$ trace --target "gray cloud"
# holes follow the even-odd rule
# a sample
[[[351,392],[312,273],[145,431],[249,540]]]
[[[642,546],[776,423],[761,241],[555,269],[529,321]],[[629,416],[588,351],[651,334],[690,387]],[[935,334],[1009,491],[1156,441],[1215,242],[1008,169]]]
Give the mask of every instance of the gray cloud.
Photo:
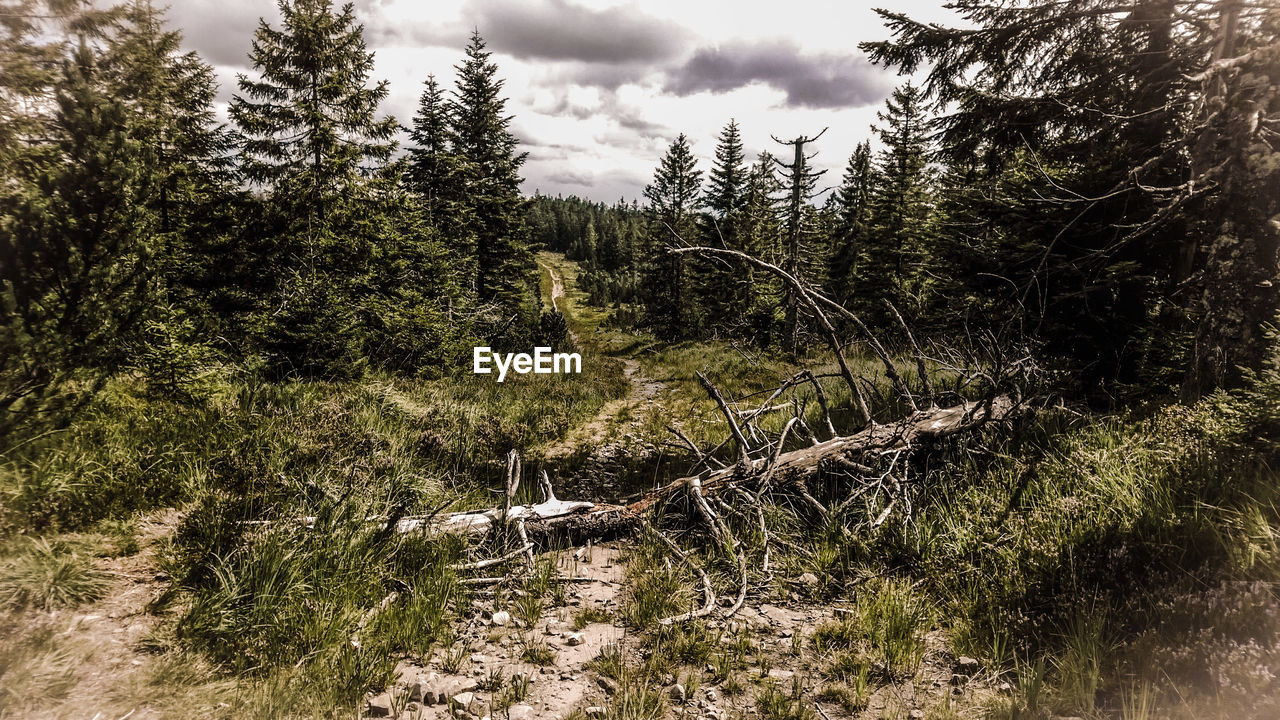
[[[796,107],[821,108],[857,107],[879,102],[885,97],[892,81],[890,75],[861,56],[826,54],[804,55],[796,45],[783,42],[756,45],[743,43],[699,49],[679,68],[669,73],[664,89],[683,96],[703,91],[725,92],[758,82],[786,92],[788,105]]]
[[[275,3],[258,0],[223,0],[219,2],[181,2],[171,5],[167,14],[169,26],[183,31],[184,47],[195,50],[207,61],[215,65],[243,68],[248,66],[248,52],[260,17],[265,16],[269,22],[276,23],[279,16]]]
[[[686,31],[673,23],[648,16],[633,8],[622,7],[594,10],[562,0],[477,0],[464,10],[465,21],[476,26],[494,50],[523,59],[567,60],[612,65],[661,61],[677,56],[686,40]]]
[[[565,169],[550,173],[546,176],[548,180],[564,185],[573,185],[589,187],[594,186],[596,179],[594,173],[569,169]]]

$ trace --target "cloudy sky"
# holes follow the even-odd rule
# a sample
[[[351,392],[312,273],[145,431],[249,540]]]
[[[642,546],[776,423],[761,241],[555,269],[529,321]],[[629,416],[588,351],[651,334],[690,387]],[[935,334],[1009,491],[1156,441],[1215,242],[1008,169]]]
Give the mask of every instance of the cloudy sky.
[[[785,138],[830,129],[817,145],[816,166],[830,168],[822,184],[834,186],[854,145],[869,135],[869,126],[891,89],[904,78],[870,64],[856,47],[859,41],[885,38],[887,32],[871,8],[885,4],[925,21],[950,21],[939,0],[881,0],[869,3],[825,0],[625,0],[356,0],[357,13],[376,58],[375,80],[388,79],[391,93],[384,110],[408,125],[424,80],[431,73],[449,87],[470,31],[476,27],[487,40],[504,79],[515,132],[530,155],[524,171],[526,192],[575,194],[603,201],[638,197],[668,145],[680,131],[688,135],[705,171],[709,166],[718,132],[731,117],[740,122],[748,154],[777,148],[769,134]],[[169,21],[184,32],[186,43],[217,68],[224,104],[236,90],[236,74],[249,72],[247,53],[259,17],[274,23],[278,16],[274,0],[171,0]]]

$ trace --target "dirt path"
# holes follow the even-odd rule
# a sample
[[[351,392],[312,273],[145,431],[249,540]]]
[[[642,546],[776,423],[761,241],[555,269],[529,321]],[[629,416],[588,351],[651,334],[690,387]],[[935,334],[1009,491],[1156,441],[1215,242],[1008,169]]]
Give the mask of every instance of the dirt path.
[[[548,460],[567,456],[583,445],[596,447],[618,443],[631,430],[638,427],[645,412],[653,407],[664,386],[662,382],[645,376],[639,362],[631,358],[618,358],[623,364],[623,374],[629,385],[628,394],[622,398],[609,402],[588,422],[572,431],[565,437],[544,449],[543,454]],[[559,312],[559,300],[565,297],[564,282],[556,268],[550,265],[543,265],[551,279],[551,306]],[[569,333],[575,344],[582,346],[579,337],[570,325]]]

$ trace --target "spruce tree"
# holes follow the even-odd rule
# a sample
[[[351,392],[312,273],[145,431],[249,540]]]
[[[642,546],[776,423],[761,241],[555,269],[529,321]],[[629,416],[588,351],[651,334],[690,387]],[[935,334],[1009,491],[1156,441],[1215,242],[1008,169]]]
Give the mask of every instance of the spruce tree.
[[[1275,116],[1271,104],[1252,92],[1253,82],[1274,77],[1266,67],[1276,34],[1275,8],[1243,6],[1232,0],[1135,3],[1107,0],[1085,4],[1030,0],[956,0],[953,8],[963,21],[958,28],[916,21],[899,12],[881,12],[895,38],[863,46],[875,60],[910,74],[925,66],[922,86],[930,102],[949,110],[936,124],[941,161],[972,184],[972,197],[1000,187],[1006,195],[971,207],[964,224],[968,242],[993,256],[987,271],[1003,280],[971,291],[1000,294],[984,304],[1010,307],[1010,314],[989,318],[1002,328],[1026,319],[1052,355],[1062,358],[1084,382],[1110,396],[1116,386],[1172,387],[1182,381],[1187,398],[1239,380],[1238,366],[1257,366],[1263,347],[1260,324],[1275,313],[1280,296],[1273,281],[1259,287],[1257,277],[1276,275],[1275,232],[1265,206],[1227,220],[1229,206],[1250,200],[1234,194],[1234,188],[1267,187],[1270,165],[1242,160],[1241,147],[1267,147],[1262,137]],[[1214,250],[1224,231],[1251,247],[1244,252]],[[1254,259],[1229,271],[1220,261],[1248,255]],[[1238,80],[1241,93],[1233,103],[1229,86]],[[1252,262],[1259,275],[1241,272]],[[969,276],[985,283],[986,273]]]
[[[828,270],[828,290],[832,298],[844,304],[849,298],[850,290],[858,272],[866,269],[859,266],[859,260],[867,240],[869,214],[873,185],[870,142],[865,140],[857,146],[851,156],[840,186],[833,196],[832,247]]]
[[[644,267],[642,271],[642,297],[646,322],[662,339],[674,340],[685,336],[696,329],[697,314],[692,302],[684,255],[668,253],[668,249],[697,241],[696,210],[701,182],[701,171],[696,169],[696,163],[687,138],[682,132],[671,145],[655,171],[652,183],[645,188],[644,195],[648,202],[648,225]]]
[[[874,129],[883,147],[876,158],[875,171],[879,181],[870,204],[870,229],[865,270],[859,277],[857,295],[864,312],[874,315],[883,311],[880,307],[886,298],[905,314],[919,314],[926,301],[930,237],[932,226],[932,175],[927,158],[927,119],[919,89],[908,83],[894,91],[877,117],[882,124]]]
[[[823,254],[818,246],[822,239],[819,225],[815,223],[810,202],[816,194],[817,180],[826,170],[813,171],[808,163],[814,156],[805,152],[805,146],[817,140],[826,132],[825,128],[816,137],[799,136],[789,141],[774,140],[792,148],[791,162],[774,161],[782,169],[787,188],[784,252],[782,258],[782,268],[802,282],[815,284],[822,269],[814,260]],[[786,349],[793,354],[799,350],[801,342],[800,302],[793,288],[784,286],[784,318],[783,337]]]
[[[732,119],[721,131],[715,152],[714,164],[708,175],[707,189],[702,198],[702,205],[709,213],[704,221],[702,234],[708,241],[736,250],[744,250],[740,237],[747,171],[738,124]],[[704,310],[707,327],[713,334],[730,333],[741,323],[749,303],[750,273],[745,278],[739,275],[738,269],[721,262],[704,261],[695,263],[700,304]]]
[[[740,234],[744,252],[776,264],[781,262],[782,220],[781,193],[782,187],[775,171],[776,161],[768,151],[762,151],[750,168],[744,192],[742,226]],[[775,315],[782,293],[782,287],[774,276],[752,272],[750,276],[747,318],[748,331],[756,345],[767,346],[776,343],[779,320]]]
[[[476,291],[476,239],[473,228],[474,224],[473,210],[465,194],[467,172],[465,162],[455,151],[455,137],[450,117],[448,100],[434,76],[428,76],[409,133],[411,144],[408,149],[409,164],[406,179],[410,188],[420,198],[426,224],[447,240],[454,258],[451,272],[461,286],[468,288],[472,300]]]
[[[130,113],[103,75],[99,56],[83,41],[63,66],[61,77],[53,86],[54,109],[49,117],[47,150],[12,169],[0,209],[0,385],[0,435],[18,421],[47,416],[85,393],[125,361],[128,339],[134,336],[153,299],[150,266],[158,223],[149,201],[158,183],[150,150],[134,136]],[[71,378],[85,375],[87,382],[67,384]]]
[[[380,245],[396,239],[366,235],[358,229],[384,226],[379,223],[355,225],[363,213],[380,211],[377,204],[368,204],[371,178],[395,151],[393,136],[399,127],[393,117],[377,117],[378,106],[388,92],[386,82],[366,87],[373,61],[350,3],[336,11],[330,0],[280,0],[281,29],[260,21],[250,55],[259,78],[239,77],[240,94],[233,98],[229,113],[243,136],[241,170],[246,178],[268,190],[270,227],[264,239],[256,292],[262,300],[255,328],[276,374],[349,375],[362,371],[364,340],[359,307],[366,295],[372,260]]]
[[[106,38],[105,69],[116,96],[124,101],[133,119],[133,135],[145,148],[157,180],[156,191],[146,200],[158,219],[158,231],[153,241],[158,300],[147,322],[148,338],[140,340],[139,352],[151,358],[149,376],[162,377],[165,388],[183,395],[177,379],[194,376],[196,361],[209,353],[196,336],[201,330],[210,337],[225,330],[215,321],[211,298],[229,278],[223,267],[227,259],[218,252],[236,219],[230,209],[233,190],[232,138],[217,121],[213,106],[217,89],[213,69],[195,53],[181,51],[181,34],[165,29],[163,14],[148,0],[135,0],[122,10],[118,31]],[[186,371],[163,369],[163,358],[178,358]],[[157,340],[166,345],[162,348],[148,346]],[[200,328],[188,318],[200,318]]]
[[[467,217],[475,236],[475,286],[480,301],[495,304],[500,313],[492,318],[495,328],[535,328],[538,301],[536,267],[528,242],[528,232],[525,222],[526,205],[520,194],[520,169],[528,154],[518,151],[518,141],[509,129],[511,117],[506,113],[506,100],[502,97],[503,81],[497,77],[498,69],[478,32],[473,32],[462,64],[457,67],[457,84],[448,112],[454,153],[463,161],[462,187],[452,191],[456,197],[465,198]]]
[[[393,138],[399,127],[393,117],[376,118],[378,107],[388,94],[387,82],[365,86],[374,61],[363,40],[363,27],[356,22],[351,3],[336,11],[331,0],[279,0],[283,26],[277,30],[262,19],[256,31],[250,56],[259,79],[239,75],[240,93],[233,98],[229,113],[243,135],[241,170],[248,179],[267,188],[278,200],[291,199],[295,209],[313,221],[321,220],[326,204],[358,189],[369,168],[388,161],[396,147]]]

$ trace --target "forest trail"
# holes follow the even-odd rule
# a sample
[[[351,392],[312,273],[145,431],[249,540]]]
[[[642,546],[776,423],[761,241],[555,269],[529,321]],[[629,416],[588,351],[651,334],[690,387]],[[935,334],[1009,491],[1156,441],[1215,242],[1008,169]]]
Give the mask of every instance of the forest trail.
[[[654,406],[664,386],[662,382],[645,375],[639,362],[629,357],[606,355],[621,362],[623,375],[627,381],[629,388],[626,396],[605,404],[591,420],[573,430],[561,439],[543,449],[542,454],[547,459],[563,458],[583,446],[598,448],[595,452],[605,451],[606,446],[618,445],[628,432],[638,427],[645,412]],[[551,278],[550,298],[553,309],[563,313],[560,302],[566,298],[564,278],[554,264],[539,262]],[[579,348],[584,347],[581,337],[570,322],[568,326],[569,335]]]

